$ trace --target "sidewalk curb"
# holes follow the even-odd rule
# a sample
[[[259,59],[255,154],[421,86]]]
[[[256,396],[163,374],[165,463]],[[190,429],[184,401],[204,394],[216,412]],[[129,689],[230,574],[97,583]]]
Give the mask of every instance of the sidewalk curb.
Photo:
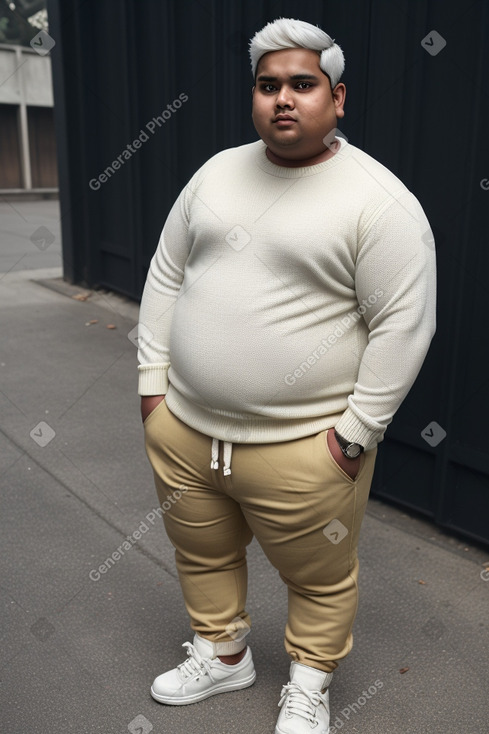
[[[100,289],[95,290],[68,283],[61,277],[43,277],[39,278],[33,277],[32,281],[50,290],[65,296],[76,300],[76,296],[84,295],[94,304],[136,323],[138,322],[139,314],[139,304],[126,297],[111,291]]]

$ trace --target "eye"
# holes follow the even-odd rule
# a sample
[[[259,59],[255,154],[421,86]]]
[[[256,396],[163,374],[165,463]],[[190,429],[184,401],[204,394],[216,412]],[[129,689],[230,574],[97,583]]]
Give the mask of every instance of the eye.
[[[262,84],[260,87],[262,91],[267,92],[271,92],[276,89],[274,85],[270,83],[266,83],[268,84]]]
[[[308,82],[300,82],[297,84],[297,88],[300,89],[307,89],[313,86]]]

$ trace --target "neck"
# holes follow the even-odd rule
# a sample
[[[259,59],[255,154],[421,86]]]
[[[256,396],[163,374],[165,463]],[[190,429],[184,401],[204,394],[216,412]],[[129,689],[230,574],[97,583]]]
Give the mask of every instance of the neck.
[[[276,165],[288,167],[305,167],[315,165],[325,161],[334,156],[340,147],[339,140],[335,139],[331,146],[316,155],[303,159],[295,159],[283,158],[271,151],[269,147],[266,148],[266,154],[269,160]]]

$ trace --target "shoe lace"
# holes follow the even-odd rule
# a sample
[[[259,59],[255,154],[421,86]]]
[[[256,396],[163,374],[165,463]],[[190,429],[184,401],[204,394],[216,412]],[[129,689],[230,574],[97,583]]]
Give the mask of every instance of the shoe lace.
[[[202,658],[192,643],[186,641],[182,646],[186,648],[188,657],[185,661],[177,666],[183,678],[188,678],[198,673],[206,674],[210,670],[211,666],[208,659]]]
[[[305,689],[296,682],[291,682],[283,686],[281,693],[281,698],[278,704],[280,708],[285,702],[285,715],[290,716],[294,715],[302,717],[315,726],[319,723],[316,712],[321,702],[325,702],[324,695],[318,691]]]

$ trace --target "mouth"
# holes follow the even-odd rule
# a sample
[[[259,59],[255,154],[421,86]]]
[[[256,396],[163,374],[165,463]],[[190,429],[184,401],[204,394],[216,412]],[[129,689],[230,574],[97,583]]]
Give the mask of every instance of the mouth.
[[[278,115],[275,119],[274,117],[273,123],[280,127],[288,127],[296,123],[296,119],[292,117],[289,115]]]

